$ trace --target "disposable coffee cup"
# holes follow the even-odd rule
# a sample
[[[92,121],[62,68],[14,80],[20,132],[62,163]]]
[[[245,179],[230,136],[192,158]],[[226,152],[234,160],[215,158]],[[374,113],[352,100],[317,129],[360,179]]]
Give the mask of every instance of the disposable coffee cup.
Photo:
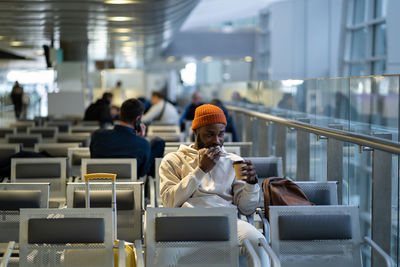
[[[235,171],[236,179],[240,180],[244,180],[248,177],[245,176],[242,176],[242,172],[241,168],[247,165],[243,160],[239,161],[235,161],[233,164],[234,169]]]

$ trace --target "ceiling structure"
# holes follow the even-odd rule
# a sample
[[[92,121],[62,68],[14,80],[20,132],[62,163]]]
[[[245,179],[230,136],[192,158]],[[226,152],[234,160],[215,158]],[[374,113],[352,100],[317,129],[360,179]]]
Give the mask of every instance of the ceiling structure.
[[[53,46],[59,48],[64,46],[68,49],[75,46],[86,47],[91,60],[114,60],[116,67],[140,67],[150,61],[165,49],[188,16],[200,0],[66,0],[0,0],[0,49],[26,55],[35,50],[37,54],[41,54],[43,45]]]

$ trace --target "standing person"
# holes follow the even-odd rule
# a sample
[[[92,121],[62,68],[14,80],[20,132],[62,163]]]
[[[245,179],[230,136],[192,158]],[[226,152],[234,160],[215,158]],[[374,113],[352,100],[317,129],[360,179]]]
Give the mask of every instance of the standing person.
[[[23,102],[23,87],[16,81],[12,89],[11,95],[11,99],[14,106],[15,115],[17,119],[20,119],[21,114],[22,110]]]
[[[151,167],[156,157],[162,157],[164,153],[165,142],[159,138],[154,138],[150,144],[145,138],[146,130],[145,125],[141,122],[144,106],[139,100],[133,98],[127,100],[122,104],[120,112],[120,124],[113,127],[115,128],[111,130],[101,129],[96,131],[92,134],[90,148],[91,158],[136,158],[137,164],[137,174],[139,178],[147,174],[154,175],[154,166],[152,169]]]
[[[150,109],[145,113],[142,119],[143,123],[150,123],[154,121],[160,122],[162,123],[174,125],[178,125],[179,121],[179,115],[175,107],[171,103],[164,99],[162,94],[158,92],[153,92],[152,94],[151,101],[152,105]]]
[[[22,117],[23,119],[27,119],[27,113],[30,102],[30,95],[28,93],[24,92],[22,96]]]
[[[236,155],[224,152],[224,135],[227,123],[224,113],[221,109],[213,105],[205,104],[196,109],[192,127],[196,137],[194,146],[181,145],[177,152],[170,153],[163,157],[160,167],[160,192],[164,207],[237,207],[242,214],[249,215],[253,213],[258,205],[260,188],[258,183],[254,165],[249,161],[244,161],[241,175],[246,177],[242,180],[237,179],[232,163],[243,159]],[[249,239],[261,260],[262,266],[268,266],[268,258],[264,250],[258,246],[258,238],[265,238],[255,227],[248,223],[239,219],[237,222],[239,243],[245,238]],[[179,254],[171,258],[179,261]]]
[[[96,102],[91,104],[86,110],[85,112],[84,119],[86,121],[99,121],[99,123],[101,127],[105,127],[113,124],[113,118],[111,112],[111,104],[113,97],[112,93],[107,92],[103,94],[102,98],[97,100]]]
[[[125,91],[122,85],[122,81],[117,81],[116,85],[113,89],[112,87],[111,93],[112,93],[114,97],[113,98],[112,105],[119,106],[119,108],[126,99]]]

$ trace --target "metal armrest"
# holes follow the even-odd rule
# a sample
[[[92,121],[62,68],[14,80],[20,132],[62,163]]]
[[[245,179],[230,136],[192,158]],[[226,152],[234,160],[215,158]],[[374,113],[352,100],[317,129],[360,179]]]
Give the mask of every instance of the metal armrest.
[[[156,207],[156,203],[155,188],[155,179],[153,177],[149,176],[149,183],[150,189],[149,187],[150,193],[150,207]]]
[[[8,245],[5,252],[4,252],[2,261],[0,263],[0,267],[6,267],[11,256],[15,245],[15,241],[10,241],[8,244]]]
[[[259,238],[259,246],[263,247],[266,252],[269,256],[271,260],[272,266],[273,267],[280,267],[281,265],[279,258],[269,245],[267,243],[265,239],[261,238]]]
[[[270,242],[270,226],[268,221],[265,217],[261,209],[257,209],[256,212],[260,217],[263,225],[263,229],[264,235],[269,244]]]
[[[246,215],[246,218],[248,222],[249,223],[254,226],[254,213],[250,215]]]
[[[135,247],[135,254],[136,266],[139,267],[143,267],[145,266],[144,262],[143,249],[142,245],[141,240],[136,240],[134,241]]]
[[[364,237],[364,241],[383,258],[387,267],[394,267],[393,261],[392,260],[390,256],[377,244],[370,238],[368,237]]]
[[[261,263],[259,258],[251,244],[249,240],[244,238],[242,244],[245,249],[248,253],[252,262],[251,266],[257,267],[261,267]]]

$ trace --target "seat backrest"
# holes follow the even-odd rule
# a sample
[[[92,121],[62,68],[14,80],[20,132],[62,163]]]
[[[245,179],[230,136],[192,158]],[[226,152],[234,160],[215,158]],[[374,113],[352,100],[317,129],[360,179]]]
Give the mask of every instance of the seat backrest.
[[[98,123],[97,121],[97,126],[73,126],[71,129],[71,133],[92,133],[98,129],[99,129]]]
[[[58,134],[57,139],[57,143],[82,143],[80,144],[84,147],[89,147],[90,143],[90,133],[76,133],[72,134]]]
[[[164,152],[164,156],[168,154],[168,153],[175,152],[179,149],[179,147],[171,146],[167,146],[169,147],[165,147]]]
[[[81,172],[81,163],[83,158],[90,158],[90,149],[87,147],[80,147],[78,148],[68,148],[68,166],[69,172],[68,172],[70,176],[80,176]]]
[[[238,266],[239,250],[237,235],[237,210],[230,208],[148,208],[146,211],[146,233],[145,237],[146,253],[146,266],[207,266],[211,265],[220,266]]]
[[[104,208],[100,209],[21,209],[20,236],[20,266],[53,266],[57,267],[66,266],[113,266],[114,261],[113,248],[113,236],[112,213],[111,208]]]
[[[16,143],[20,144],[19,143],[23,144],[24,149],[29,148],[33,149],[34,148],[34,144],[43,142],[42,141],[42,137],[41,134],[7,134],[5,138],[7,143],[11,143],[9,144]]]
[[[41,182],[50,183],[50,199],[56,201],[65,200],[66,174],[66,158],[13,158],[11,161],[11,181],[15,183],[17,182],[34,183]]]
[[[78,148],[80,144],[78,143],[43,143],[34,145],[35,152],[40,152],[45,151],[48,153],[53,157],[67,157],[68,155],[68,148]]]
[[[116,182],[117,206],[117,219],[118,229],[117,234],[119,239],[131,242],[142,239],[142,216],[144,208],[144,193],[143,195],[144,186],[143,182]],[[98,208],[111,207],[112,185],[110,182],[99,182],[90,184],[90,208]],[[85,183],[68,183],[67,188],[67,208],[84,208],[85,206],[86,187]]]
[[[184,140],[184,133],[151,133],[153,134],[148,134],[148,138],[150,138],[156,136],[162,138],[164,141],[169,142],[183,142]]]
[[[117,180],[132,181],[133,182],[137,180],[137,163],[135,158],[93,158],[87,159],[89,158],[83,158],[82,161],[81,172],[81,176],[88,173],[113,173],[117,174]]]
[[[0,138],[5,138],[5,135],[8,134],[16,134],[17,132],[16,128],[0,128]]]
[[[244,157],[251,157],[253,152],[252,151],[252,142],[225,142],[224,145],[225,148],[229,146],[239,146],[241,150],[241,156]]]
[[[179,135],[181,133],[180,128],[180,126],[166,125],[150,125],[147,129],[148,136],[149,135],[153,135],[158,136],[158,134],[177,134]]]
[[[58,132],[58,128],[56,127],[30,127],[32,128],[28,128],[28,134],[41,134],[42,136],[42,138],[54,138],[57,136]]]
[[[335,181],[324,182],[302,181],[294,181],[302,190],[310,201],[317,205],[338,205],[337,182]]]
[[[241,153],[240,151],[240,147],[238,146],[226,146],[228,147],[224,147],[225,151],[228,153],[232,153],[238,155],[239,157]]]
[[[27,133],[27,129],[30,127],[34,127],[35,126],[35,122],[33,121],[17,121],[15,122],[9,123],[9,127],[11,128],[15,128],[17,133]]]
[[[283,173],[282,164],[282,158],[280,157],[246,157],[245,159],[251,161],[255,167],[259,180],[263,181],[263,179],[270,177],[282,177]]]
[[[18,242],[19,238],[19,223],[20,215],[19,210],[22,208],[48,208],[49,204],[49,183],[1,183],[0,188],[0,243],[6,243],[10,241],[14,241]]]
[[[162,205],[162,201],[160,193],[160,180],[159,169],[161,164],[162,158],[155,158],[155,195],[156,205],[158,206]]]
[[[57,127],[59,133],[70,133],[70,129],[72,125],[73,124],[69,121],[48,121],[47,123],[46,121],[44,126],[48,126]]]
[[[358,207],[354,206],[333,206],[270,206],[271,243],[272,247],[279,257],[283,266],[300,266],[298,267],[312,266],[337,267],[335,266],[348,267],[361,266],[360,240]]]
[[[21,149],[21,145],[19,144],[0,144],[0,160],[8,157],[16,153],[18,153]]]

